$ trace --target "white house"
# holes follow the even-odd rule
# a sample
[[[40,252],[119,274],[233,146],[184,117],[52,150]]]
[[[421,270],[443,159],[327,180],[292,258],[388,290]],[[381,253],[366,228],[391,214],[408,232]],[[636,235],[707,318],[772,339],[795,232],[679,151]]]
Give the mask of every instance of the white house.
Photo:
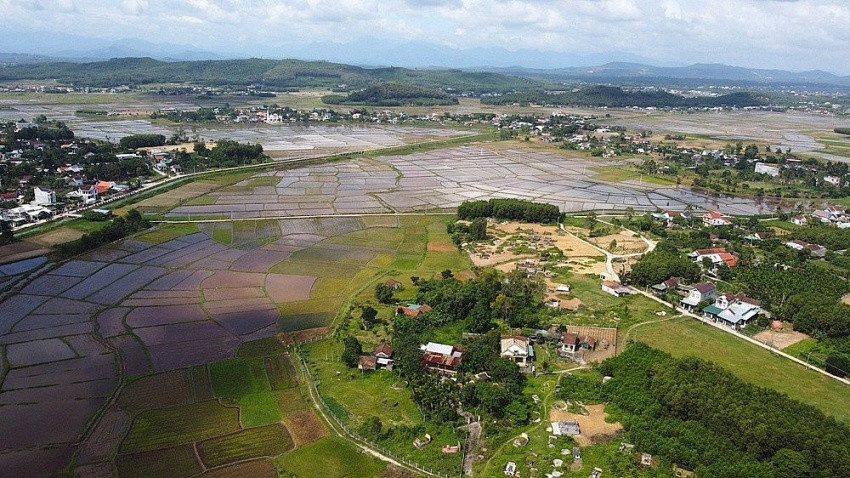
[[[510,359],[521,367],[526,367],[533,360],[534,352],[529,338],[521,336],[502,336],[500,343],[500,356],[506,358]]]
[[[732,295],[730,294],[723,294],[716,299],[715,303],[702,309],[703,316],[732,328],[740,328],[745,326],[754,321],[761,311],[759,300],[748,298],[744,293]]]
[[[680,303],[685,309],[693,310],[701,301],[713,301],[716,296],[716,286],[712,283],[707,282],[694,285],[688,288],[689,295],[681,300]]]
[[[823,179],[824,182],[832,185],[836,187],[840,187],[840,178],[836,176],[825,176]]]
[[[35,205],[44,206],[48,206],[56,203],[56,194],[53,190],[39,186],[34,187],[34,194],[35,198],[33,202]]]
[[[774,165],[770,165],[762,162],[755,162],[755,173],[765,174],[772,177],[776,177],[780,175],[779,167]]]
[[[603,281],[602,286],[603,291],[617,297],[630,294],[630,289],[615,281]]]
[[[712,211],[707,213],[703,215],[703,223],[708,226],[726,226],[731,225],[731,219],[728,217],[716,211]]]

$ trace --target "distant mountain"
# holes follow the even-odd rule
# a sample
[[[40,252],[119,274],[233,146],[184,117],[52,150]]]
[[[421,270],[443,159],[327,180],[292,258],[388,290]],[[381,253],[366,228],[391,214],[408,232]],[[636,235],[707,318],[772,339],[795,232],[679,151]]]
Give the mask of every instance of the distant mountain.
[[[817,70],[798,72],[770,69],[758,69],[732,66],[720,64],[696,64],[680,67],[659,67],[639,63],[611,62],[599,66],[550,69],[533,69],[518,67],[489,70],[509,74],[514,74],[552,80],[581,80],[595,82],[614,80],[629,80],[641,82],[660,82],[672,80],[681,80],[691,83],[698,81],[734,82],[746,84],[781,85],[827,85],[850,87],[850,77],[836,75],[823,71]]]
[[[365,88],[388,82],[402,83],[454,92],[471,91],[480,92],[501,92],[543,87],[543,81],[487,72],[473,72],[457,70],[435,69],[418,70],[402,68],[369,68],[319,61],[248,59],[167,62],[150,58],[115,58],[109,60],[89,63],[55,62],[11,66],[0,69],[0,81],[31,80],[54,80],[71,85],[105,87],[126,84],[139,85],[143,84],[180,82],[207,85],[259,86],[279,89],[324,87],[350,89]]]

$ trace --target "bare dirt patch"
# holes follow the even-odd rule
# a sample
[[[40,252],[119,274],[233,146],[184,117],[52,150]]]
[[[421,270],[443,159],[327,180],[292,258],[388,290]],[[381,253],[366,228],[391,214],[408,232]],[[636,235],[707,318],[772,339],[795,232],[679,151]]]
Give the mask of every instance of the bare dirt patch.
[[[323,422],[311,411],[307,410],[284,418],[284,422],[292,437],[298,447],[311,443],[328,436],[329,432]]]
[[[427,244],[427,251],[434,252],[453,252],[457,250],[457,248],[454,244],[447,242],[430,242],[430,240]]]
[[[574,420],[578,421],[581,433],[574,438],[579,445],[584,447],[589,446],[595,443],[603,442],[619,433],[622,429],[621,423],[609,423],[604,420],[608,415],[604,410],[604,405],[599,405],[592,405],[584,406],[589,415],[577,414],[554,409],[550,410],[550,421],[561,421]]]
[[[581,338],[586,336],[590,336],[596,340],[596,346],[595,350],[584,350],[582,357],[583,362],[600,362],[616,354],[617,334],[617,328],[612,328],[585,326],[573,326],[571,325],[567,327],[567,333],[575,333]]]
[[[621,231],[615,234],[589,238],[590,242],[612,253],[619,254],[643,253],[648,247],[646,243],[638,237],[634,237],[625,231]],[[616,246],[611,249],[612,241],[616,241]]]
[[[810,337],[802,332],[800,332],[789,330],[765,330],[754,335],[753,338],[763,343],[780,350],[783,349]]]
[[[305,342],[318,337],[322,337],[328,334],[330,331],[330,327],[322,327],[320,328],[316,328],[308,329],[286,333],[281,336],[281,342],[285,344]]]

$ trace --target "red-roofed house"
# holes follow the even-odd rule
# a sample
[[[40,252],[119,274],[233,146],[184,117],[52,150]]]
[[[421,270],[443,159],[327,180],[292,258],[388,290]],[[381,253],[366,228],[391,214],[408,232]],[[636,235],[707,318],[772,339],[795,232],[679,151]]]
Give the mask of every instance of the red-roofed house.
[[[731,219],[727,216],[715,211],[707,213],[703,215],[703,223],[708,226],[726,226],[731,225]]]

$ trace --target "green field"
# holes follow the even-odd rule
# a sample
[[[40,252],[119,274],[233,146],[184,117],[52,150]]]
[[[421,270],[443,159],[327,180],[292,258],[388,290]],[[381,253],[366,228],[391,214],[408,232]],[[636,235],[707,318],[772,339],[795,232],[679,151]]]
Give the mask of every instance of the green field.
[[[288,476],[287,473],[300,477],[309,478],[319,476],[327,478],[371,478],[383,472],[386,468],[387,464],[361,452],[350,443],[338,437],[329,437],[295,450],[275,460],[276,464],[283,473],[282,476]]]
[[[263,427],[247,429],[234,434],[210,439],[200,443],[198,448],[203,461],[209,467],[213,467],[244,460],[261,457],[272,457],[280,455],[293,448],[294,444],[286,429],[280,425],[271,425]]]
[[[179,237],[193,234],[199,232],[197,225],[193,224],[163,224],[147,232],[135,236],[136,239],[156,244],[160,244]]]
[[[256,357],[252,358],[238,358],[215,362],[209,365],[212,386],[214,394],[226,403],[238,405],[241,412],[240,418],[243,426],[248,427],[266,425],[278,422],[282,416],[277,397],[272,389],[263,358]],[[279,385],[290,381],[288,375],[280,376],[284,373],[282,367],[276,367],[281,372],[275,375],[275,383]]]
[[[187,405],[144,411],[137,415],[121,447],[122,453],[158,449],[188,443],[229,433],[239,430],[239,417],[238,408],[225,407],[214,401],[205,401]]]
[[[713,327],[690,318],[680,318],[636,328],[631,337],[672,354],[677,357],[690,355],[711,361],[727,369],[739,377],[753,384],[773,389],[786,394],[791,398],[814,406],[843,422],[850,420],[850,388],[832,379],[807,369],[788,360]]]
[[[197,459],[192,445],[182,445],[177,447],[120,455],[116,459],[116,464],[121,478],[146,478],[156,476],[190,476],[200,473],[203,469]]]

